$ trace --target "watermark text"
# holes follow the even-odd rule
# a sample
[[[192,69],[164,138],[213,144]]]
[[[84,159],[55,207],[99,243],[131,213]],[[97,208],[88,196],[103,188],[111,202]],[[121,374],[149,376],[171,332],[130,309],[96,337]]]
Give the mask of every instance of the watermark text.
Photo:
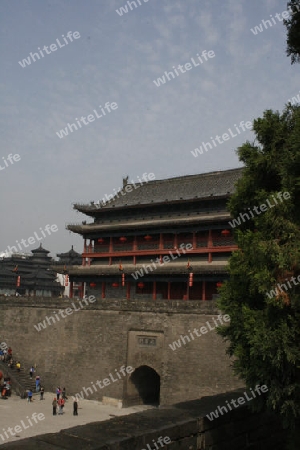
[[[226,406],[219,406],[216,410],[211,412],[211,413],[206,415],[207,418],[211,421],[220,417],[220,415],[223,415],[227,413],[233,409],[232,407],[237,408],[241,405],[245,404],[247,402],[245,401],[250,401],[254,399],[257,395],[259,396],[268,391],[268,387],[266,385],[262,385],[262,386],[257,385],[254,390],[254,392],[250,387],[250,391],[252,395],[253,396],[249,398],[247,392],[243,392],[244,396],[238,397],[237,399],[233,399],[229,402],[225,400]]]
[[[49,46],[43,45],[45,46],[41,49],[39,46],[38,49],[39,53],[34,53],[30,52],[29,56],[21,61],[18,62],[23,69],[27,66],[31,65],[31,62],[35,62],[40,59],[45,57],[45,56],[43,52],[44,50],[45,54],[50,54],[53,52],[57,51],[58,48],[61,48],[69,44],[69,41],[73,43],[73,39],[78,39],[81,37],[79,32],[77,31],[73,32],[69,31],[66,36],[62,35],[62,38],[65,43],[60,42],[60,41],[57,37],[56,41],[57,45],[56,44],[52,44]]]
[[[183,65],[178,65],[177,67],[173,66],[173,71],[168,71],[170,72],[165,71],[163,75],[152,82],[158,87],[159,87],[177,76],[177,77],[185,73],[195,67],[199,66],[209,59],[214,58],[215,54],[213,50],[207,51],[203,49],[201,56],[197,52],[197,58],[190,58],[191,64],[189,61]]]

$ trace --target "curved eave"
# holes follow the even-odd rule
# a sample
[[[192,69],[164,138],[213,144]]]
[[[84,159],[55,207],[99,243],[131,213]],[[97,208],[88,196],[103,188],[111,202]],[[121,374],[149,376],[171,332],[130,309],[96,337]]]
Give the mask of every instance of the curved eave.
[[[231,217],[229,213],[224,212],[222,213],[211,214],[205,215],[197,215],[193,217],[175,217],[163,219],[142,220],[130,221],[116,221],[116,223],[96,224],[95,223],[89,224],[81,224],[67,225],[66,229],[73,232],[80,234],[87,234],[100,231],[99,232],[108,230],[113,231],[113,230],[130,229],[136,229],[137,227],[140,229],[146,229],[153,228],[159,226],[174,226],[175,223],[179,225],[184,225],[205,223],[209,223],[213,221],[230,220]]]
[[[202,201],[208,201],[221,199],[225,199],[229,198],[232,194],[232,192],[228,192],[227,194],[223,195],[211,195],[203,197],[196,196],[191,198],[171,200],[167,200],[152,202],[151,203],[145,202],[146,203],[141,202],[132,204],[114,205],[111,202],[103,206],[98,206],[87,204],[79,204],[77,203],[73,204],[73,209],[92,217],[95,217],[103,213],[108,213],[112,211],[133,209],[144,208],[150,208],[174,204],[191,203]]]
[[[187,274],[192,271],[194,274],[211,273],[228,273],[228,265],[227,261],[220,261],[213,263],[201,262],[193,263],[188,271],[186,262],[183,263],[179,262],[174,263],[170,262],[162,265],[155,263],[156,267],[154,267],[152,272],[148,268],[148,275],[163,274]],[[65,268],[62,266],[58,268],[58,272],[61,273],[77,276],[91,276],[121,275],[121,273],[128,275],[140,270],[144,270],[145,266],[149,268],[149,265],[145,264],[139,264],[135,265],[131,264],[122,264],[123,271],[119,271],[119,265],[112,265],[76,266]]]

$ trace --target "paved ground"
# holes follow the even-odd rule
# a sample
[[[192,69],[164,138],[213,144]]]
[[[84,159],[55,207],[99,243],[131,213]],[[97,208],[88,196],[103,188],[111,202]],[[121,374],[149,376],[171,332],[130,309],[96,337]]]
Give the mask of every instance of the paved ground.
[[[73,416],[73,412],[72,399],[68,400],[64,408],[64,415],[52,416],[52,401],[55,395],[51,393],[45,393],[43,402],[39,400],[39,396],[34,396],[34,400],[31,404],[25,400],[13,395],[7,400],[0,400],[0,416],[1,420],[0,437],[0,445],[6,443],[46,433],[54,433],[66,428],[70,428],[76,425],[81,425],[96,421],[102,421],[110,419],[113,417],[132,414],[152,407],[146,406],[136,406],[122,409],[112,406],[103,405],[102,403],[91,400],[80,400],[78,412],[78,416]],[[32,420],[32,413],[44,413],[45,419],[41,421],[37,419],[37,424]],[[14,428],[17,424],[23,429],[13,437],[8,430],[9,426],[14,434]],[[33,424],[31,427],[28,417]],[[23,427],[21,421],[26,425]]]

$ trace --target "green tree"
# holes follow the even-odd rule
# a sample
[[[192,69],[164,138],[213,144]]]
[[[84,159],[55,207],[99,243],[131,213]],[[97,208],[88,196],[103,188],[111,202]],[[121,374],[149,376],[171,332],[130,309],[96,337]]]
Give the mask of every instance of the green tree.
[[[220,290],[219,308],[225,313],[231,316],[230,326],[220,328],[219,332],[229,343],[228,353],[235,357],[233,365],[234,371],[244,380],[249,388],[264,384],[268,386],[268,392],[260,397],[255,404],[256,409],[267,409],[279,414],[285,424],[292,432],[300,416],[300,283],[296,285],[292,278],[298,283],[297,277],[300,273],[300,106],[287,105],[282,114],[269,110],[265,111],[262,118],[254,119],[253,128],[256,138],[254,143],[247,142],[237,149],[239,159],[245,164],[243,175],[237,184],[236,190],[229,202],[229,209],[233,218],[237,218],[242,213],[248,213],[249,221],[245,214],[240,225],[233,229],[239,249],[230,257],[229,267],[230,277]],[[288,193],[282,201],[278,200],[280,193]],[[274,289],[274,296],[269,294]],[[260,209],[260,205],[268,206]],[[280,290],[278,283],[282,285]]]
[[[287,49],[286,51],[288,56],[291,56],[291,63],[293,64],[300,61],[300,0],[292,0],[288,2],[288,6],[290,13],[290,18],[283,21],[287,28]]]

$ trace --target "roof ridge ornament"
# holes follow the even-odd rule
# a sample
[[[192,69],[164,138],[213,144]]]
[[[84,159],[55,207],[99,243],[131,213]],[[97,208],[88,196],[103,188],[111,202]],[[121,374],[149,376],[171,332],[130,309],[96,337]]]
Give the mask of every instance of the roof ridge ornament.
[[[124,178],[123,179],[123,189],[128,185],[128,181],[129,177],[128,175]]]

